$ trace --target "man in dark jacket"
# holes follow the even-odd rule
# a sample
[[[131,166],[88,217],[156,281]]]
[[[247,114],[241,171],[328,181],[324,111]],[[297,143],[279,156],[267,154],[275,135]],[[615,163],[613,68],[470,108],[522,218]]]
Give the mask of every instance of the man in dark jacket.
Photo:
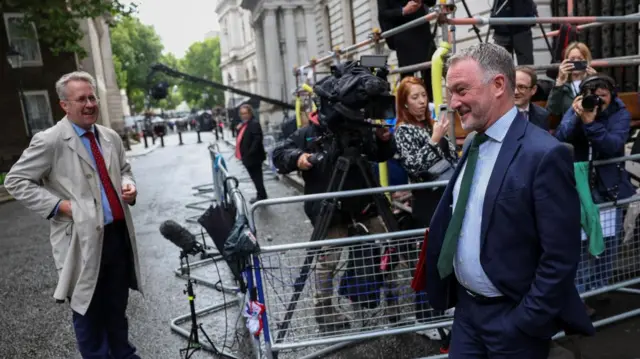
[[[535,25],[491,25],[494,32],[494,39],[495,43],[503,47],[511,54],[515,53],[518,65],[530,65],[534,64],[533,49],[533,43],[531,27]],[[491,17],[535,17],[537,14],[537,7],[533,0],[495,0],[491,15]]]
[[[244,104],[239,108],[240,117],[243,121],[238,127],[238,135],[236,139],[236,157],[240,159],[247,170],[257,190],[257,194],[256,198],[251,199],[250,204],[267,198],[267,194],[264,185],[262,164],[266,157],[263,141],[263,132],[260,124],[255,118],[252,107],[248,104]]]
[[[386,39],[387,44],[390,49],[396,51],[399,67],[407,66],[429,61],[435,51],[435,45],[429,22],[424,24],[399,33]],[[426,6],[435,6],[436,0],[378,0],[378,16],[382,31],[385,31],[412,21],[421,17],[426,16],[427,12]],[[421,71],[421,75],[427,87],[428,98],[433,99],[431,80],[431,73],[429,69]],[[403,73],[401,77],[414,76],[414,73]]]
[[[532,123],[546,131],[549,131],[549,113],[546,109],[531,102],[532,98],[538,89],[537,84],[537,76],[533,68],[526,66],[518,66],[516,69],[516,80],[515,103],[519,111]]]
[[[305,183],[304,194],[325,193],[331,179],[337,158],[333,141],[326,138],[327,130],[317,122],[316,117],[312,116],[308,125],[300,128],[273,150],[273,162],[280,173],[284,174],[300,170]],[[323,247],[317,258],[317,264],[315,272],[315,316],[321,330],[334,330],[349,326],[349,319],[340,313],[333,305],[333,280],[343,248]],[[327,238],[342,238],[348,236],[349,225],[355,221],[361,223],[369,233],[385,232],[386,228],[376,213],[371,196],[362,196],[342,199],[337,207],[328,230]],[[386,128],[376,130],[376,134],[371,133],[362,137],[364,153],[369,161],[382,162],[392,158],[395,150],[390,132]],[[342,190],[362,189],[366,187],[366,182],[355,165],[348,172]],[[309,201],[304,203],[304,210],[311,223],[315,226],[322,201]],[[313,153],[324,153],[324,159],[317,161],[312,159]]]

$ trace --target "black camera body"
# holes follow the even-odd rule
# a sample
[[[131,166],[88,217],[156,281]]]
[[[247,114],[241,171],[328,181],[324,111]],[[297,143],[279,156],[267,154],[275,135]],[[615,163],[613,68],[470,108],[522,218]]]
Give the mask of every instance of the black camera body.
[[[318,82],[314,87],[316,105],[318,106],[318,117],[320,124],[327,128],[331,133],[339,133],[357,127],[371,127],[366,119],[385,119],[395,117],[395,97],[390,93],[391,87],[386,78],[388,71],[386,64],[386,56],[369,55],[362,57],[360,61],[350,61],[332,67],[331,75]]]
[[[588,94],[583,94],[582,102],[581,103],[582,107],[585,111],[590,112],[594,110],[596,108],[600,109],[603,103],[602,99],[597,95],[592,93],[586,93]]]
[[[590,112],[597,108],[599,112],[605,102],[594,92],[598,89],[606,89],[611,92],[612,98],[616,95],[615,88],[615,82],[609,77],[605,75],[591,75],[583,80],[580,86],[580,94],[583,96],[581,104],[584,110]]]

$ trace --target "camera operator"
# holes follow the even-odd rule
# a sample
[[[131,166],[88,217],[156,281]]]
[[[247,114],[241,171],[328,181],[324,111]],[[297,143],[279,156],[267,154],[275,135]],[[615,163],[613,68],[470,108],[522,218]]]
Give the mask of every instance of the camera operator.
[[[304,194],[325,193],[336,165],[337,156],[333,155],[335,142],[324,140],[329,134],[328,129],[319,123],[316,113],[310,116],[308,125],[299,129],[273,150],[273,162],[280,173],[284,174],[299,170],[305,183]],[[340,247],[322,247],[322,253],[317,256],[316,274],[315,311],[316,322],[322,327],[330,329],[349,326],[349,319],[338,311],[332,304],[334,278],[342,250]],[[378,215],[371,196],[341,198],[336,209],[327,233],[327,238],[340,238],[349,236],[349,226],[355,221],[363,224],[370,233],[379,233],[387,231]],[[383,162],[393,157],[395,149],[391,134],[387,128],[378,128],[369,132],[369,128],[364,133],[371,133],[362,137],[363,151],[369,161]],[[366,188],[366,181],[353,165],[348,171],[342,190],[350,190]],[[321,201],[309,201],[304,203],[304,211],[314,227],[321,205]]]

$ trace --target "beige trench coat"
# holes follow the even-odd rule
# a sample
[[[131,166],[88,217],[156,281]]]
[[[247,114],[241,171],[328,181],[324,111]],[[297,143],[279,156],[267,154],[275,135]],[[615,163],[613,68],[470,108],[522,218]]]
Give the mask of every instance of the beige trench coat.
[[[29,146],[7,175],[5,181],[5,187],[10,194],[28,208],[44,218],[48,218],[60,199],[71,200],[73,219],[60,213],[50,219],[50,240],[52,247],[53,257],[59,278],[53,297],[58,300],[71,299],[71,309],[84,316],[89,306],[97,283],[100,266],[104,228],[104,219],[99,175],[93,165],[90,156],[69,120],[65,117],[54,126],[33,136]],[[120,136],[114,131],[97,124],[99,140],[110,177],[123,206],[133,254],[136,283],[132,288],[140,290],[140,273],[134,229],[129,207],[121,199],[122,186],[127,183],[135,185],[135,181],[125,154],[125,150]]]

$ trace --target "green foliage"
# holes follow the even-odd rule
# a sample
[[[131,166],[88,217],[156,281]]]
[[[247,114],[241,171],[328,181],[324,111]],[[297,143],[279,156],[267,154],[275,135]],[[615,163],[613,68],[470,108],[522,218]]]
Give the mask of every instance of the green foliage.
[[[5,173],[0,172],[0,185],[3,185],[4,183],[5,178],[7,174]]]
[[[221,58],[219,38],[216,37],[192,44],[181,62],[181,71],[191,75],[222,83],[222,75],[220,67],[220,60]],[[180,84],[180,90],[183,97],[191,107],[202,108],[211,108],[224,105],[224,92],[204,85],[192,83],[185,81]],[[206,93],[205,97],[202,93]]]
[[[21,24],[27,33],[32,33],[29,28],[31,23],[35,24],[39,40],[50,49],[52,53],[56,56],[64,52],[77,53],[80,58],[86,56],[86,52],[80,44],[80,40],[84,37],[78,20],[103,16],[109,21],[116,16],[122,16],[127,17],[137,10],[137,5],[132,3],[125,5],[122,1],[116,0],[105,1],[101,0],[0,0],[0,12],[19,12],[25,15]]]
[[[144,94],[147,88],[147,75],[151,65],[160,61],[163,48],[161,40],[153,27],[142,24],[138,18],[132,17],[123,17],[118,19],[111,32],[112,50],[119,88],[126,89],[129,103],[137,113],[144,109]]]

